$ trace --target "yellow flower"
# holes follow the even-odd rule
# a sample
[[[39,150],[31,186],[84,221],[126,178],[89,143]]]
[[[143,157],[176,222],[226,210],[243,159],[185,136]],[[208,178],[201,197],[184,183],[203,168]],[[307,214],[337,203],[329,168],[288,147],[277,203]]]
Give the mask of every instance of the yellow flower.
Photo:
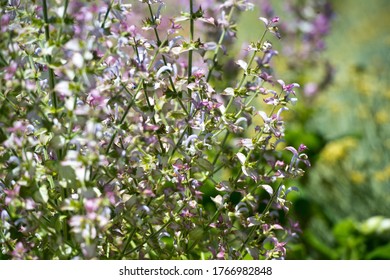
[[[390,90],[386,90],[388,91],[383,92],[383,96],[388,99],[390,99]]]
[[[375,115],[375,121],[379,124],[384,124],[388,123],[389,118],[388,117],[388,112],[382,109],[383,110],[378,111]]]
[[[379,182],[385,182],[390,180],[390,165],[388,165],[382,170],[375,172],[374,175],[375,180]]]
[[[364,183],[365,179],[365,175],[358,171],[351,171],[349,174],[349,178],[353,184],[360,185],[360,184]]]
[[[345,158],[350,149],[356,147],[357,145],[357,140],[352,137],[347,137],[332,141],[327,144],[322,151],[320,156],[323,162],[332,164],[337,162]]]

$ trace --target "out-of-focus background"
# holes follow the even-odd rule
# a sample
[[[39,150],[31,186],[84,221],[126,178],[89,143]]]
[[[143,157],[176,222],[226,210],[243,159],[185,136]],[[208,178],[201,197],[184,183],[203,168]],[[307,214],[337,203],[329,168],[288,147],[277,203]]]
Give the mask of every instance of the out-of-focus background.
[[[267,11],[263,3],[272,2],[273,12],[281,18],[281,24],[286,20],[284,30],[297,28],[303,32],[293,34],[296,38],[289,38],[289,34],[282,34],[279,48],[279,55],[275,59],[277,75],[291,82],[297,82],[304,86],[300,91],[299,104],[290,111],[286,128],[287,143],[297,146],[302,142],[309,146],[309,153],[313,166],[308,170],[304,179],[299,182],[300,192],[293,197],[294,204],[292,213],[301,225],[302,233],[299,239],[290,243],[287,258],[292,259],[390,259],[390,70],[390,16],[390,1],[383,0],[369,1],[360,0],[332,1],[314,1],[258,1],[260,8],[242,17],[239,23],[239,39],[243,42],[253,36],[259,15]],[[289,51],[303,51],[306,37],[300,33],[309,32],[314,21],[317,29],[328,28],[324,34],[324,41],[313,49],[324,48],[316,54],[297,56],[293,54],[289,55]],[[287,2],[296,4],[295,9],[285,7]],[[293,22],[288,20],[294,16]]]

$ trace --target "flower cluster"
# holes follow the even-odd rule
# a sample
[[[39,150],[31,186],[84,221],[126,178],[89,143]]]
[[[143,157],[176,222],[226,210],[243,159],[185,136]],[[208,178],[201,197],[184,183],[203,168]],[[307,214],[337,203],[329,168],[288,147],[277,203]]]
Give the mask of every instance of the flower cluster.
[[[280,225],[278,218],[289,210],[287,194],[296,188],[286,186],[286,180],[303,175],[301,162],[310,165],[302,145],[296,149],[290,146],[285,149],[293,153],[291,161],[286,163],[283,158],[284,125],[282,113],[297,102],[297,83],[288,84],[273,77],[270,68],[272,58],[277,52],[266,37],[280,38],[278,17],[260,18],[265,26],[257,41],[251,42],[246,58],[236,60],[232,66],[233,79],[227,79],[220,59],[236,36],[235,21],[239,14],[255,7],[248,0],[226,1],[222,4],[206,1],[201,4],[189,0],[180,15],[163,16],[171,8],[160,1],[140,1],[141,3],[125,4],[121,1],[64,1],[63,5],[55,1],[43,0],[41,7],[34,2],[28,5],[13,1],[0,10],[2,29],[0,40],[0,96],[2,101],[0,119],[0,205],[1,209],[0,240],[3,245],[1,254],[10,258],[67,259],[77,258],[90,259],[240,259],[247,258],[260,259],[285,258],[286,240],[294,235],[294,229]]]

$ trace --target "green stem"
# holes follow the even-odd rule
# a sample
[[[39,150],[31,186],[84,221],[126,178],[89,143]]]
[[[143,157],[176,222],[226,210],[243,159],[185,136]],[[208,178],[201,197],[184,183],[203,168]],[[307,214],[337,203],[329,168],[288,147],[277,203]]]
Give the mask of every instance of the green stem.
[[[261,217],[265,217],[263,216],[266,215],[276,198],[283,181],[281,181],[279,185],[274,192],[272,196],[268,202],[266,206],[261,215]],[[244,249],[247,244],[252,237],[252,236],[257,230],[262,225],[255,225],[257,226],[253,226],[249,233],[247,237],[240,248],[239,251],[240,252]],[[246,254],[243,254],[241,258],[242,259]]]
[[[133,105],[133,104],[138,93],[142,87],[144,80],[144,78],[141,78],[139,83],[136,89],[128,106],[127,106],[123,115],[119,122],[119,125],[123,124],[128,113]],[[162,44],[166,43],[164,41],[160,46],[156,52],[156,53],[148,66],[147,71],[149,71],[152,67],[154,63],[154,62],[158,55],[161,48]],[[117,130],[116,130],[111,137],[109,144],[106,150],[106,154],[108,154],[112,145],[117,134]],[[129,93],[129,92],[125,86],[126,91]]]
[[[219,151],[213,161],[212,165],[215,166],[215,164],[216,164],[219,157],[223,150],[223,148],[227,140],[229,135],[229,131],[227,131],[223,140],[220,147],[221,147]]]
[[[152,106],[151,106],[148,95],[147,94],[147,90],[145,81],[142,82],[143,86],[145,98],[146,99],[149,110],[151,110],[153,114],[152,121],[152,122],[155,126],[157,124],[155,118],[155,113]],[[159,144],[161,149],[161,153],[165,153],[165,150],[162,143],[161,139],[160,134],[157,133],[157,136]]]
[[[221,48],[223,40],[225,36],[226,32],[226,28],[224,28],[219,39],[216,49],[215,49],[212,61],[212,66],[209,71],[206,81],[209,82],[211,75],[217,64],[218,59],[218,53],[220,48]],[[230,23],[231,18],[233,14],[235,7],[233,6],[230,10],[228,17],[228,22]]]
[[[168,161],[169,162],[170,162],[174,155],[177,149],[181,143],[186,131],[188,127],[188,124],[187,126],[183,131],[180,137],[175,145],[173,149],[170,157]]]
[[[247,74],[245,70],[238,85],[238,86],[235,88],[240,89],[244,82],[245,82],[247,75]],[[253,61],[257,54],[257,51],[254,51],[248,63],[247,68],[248,69],[250,68],[253,62]],[[233,102],[234,98],[234,96],[233,95],[230,99],[225,111],[227,112],[230,108]],[[260,40],[260,45],[261,45],[268,30],[267,28],[263,33]]]
[[[207,232],[207,230],[211,224],[212,223],[213,223],[216,218],[217,218],[221,211],[219,208],[218,211],[217,209],[213,216],[204,228],[205,228]],[[186,252],[187,254],[191,252],[191,251],[195,246],[198,243],[195,241],[191,244],[192,245],[186,248]]]
[[[0,66],[4,67],[8,65],[8,63],[3,56],[1,52],[0,53],[0,61],[1,65]]]
[[[194,39],[194,28],[193,1],[191,0],[189,0],[190,4],[190,44],[192,44]],[[193,51],[191,48],[188,53],[188,68],[187,83],[190,83],[192,74],[193,53]],[[188,89],[188,97],[190,101],[192,97],[192,90],[190,89]],[[192,133],[192,129],[189,125],[188,127],[188,134],[191,135]],[[188,112],[191,112],[191,102],[188,102]],[[189,117],[192,118],[192,116]]]
[[[235,118],[238,118],[246,107],[250,105],[257,95],[255,92],[249,99],[247,103],[246,101],[244,108],[243,106],[235,116]]]
[[[148,6],[151,17],[152,22],[154,26],[153,28],[154,30],[157,42],[157,44],[163,46],[163,45],[160,40],[158,33],[156,24],[155,19],[152,8],[150,3],[148,1]],[[172,90],[175,94],[176,97],[178,94],[175,85],[171,76],[169,74],[169,81],[172,88]],[[186,108],[182,102],[180,98],[178,98],[179,103],[182,108],[186,114],[188,117],[189,115],[189,113]],[[164,55],[162,53],[162,57],[164,65],[167,66],[167,61]]]
[[[65,18],[67,10],[69,4],[69,0],[65,0],[64,9],[62,17],[62,21],[57,37],[57,41],[59,42],[61,37],[65,21]]]
[[[160,45],[161,42],[159,36],[156,26],[156,23],[153,11],[150,3],[148,3],[148,7],[150,15],[151,15],[151,19],[154,27],[154,32],[157,40],[157,44]]]
[[[235,88],[240,89],[244,82],[245,82],[247,75],[246,71],[244,71],[244,72],[237,87]],[[253,61],[257,54],[257,51],[254,51],[248,63],[247,69],[248,67],[248,70],[253,62]],[[226,108],[226,113],[229,110],[233,102],[235,96],[231,96],[231,97],[228,104]],[[265,31],[264,35],[266,33]]]
[[[126,252],[129,245],[132,240],[134,235],[136,231],[136,227],[134,227],[128,238],[122,251],[118,259],[121,260],[123,257],[125,253]]]
[[[14,248],[13,247],[9,242],[4,235],[2,230],[0,230],[0,234],[2,239],[3,239],[3,241],[8,248],[9,251],[13,251]]]
[[[31,216],[41,227],[42,228],[51,234],[51,235],[56,236],[57,234],[57,232],[50,227],[48,227],[44,222],[43,224],[43,220],[47,220],[45,221],[49,223],[49,222],[45,217],[44,219],[36,217],[36,216],[33,212]]]
[[[47,55],[46,58],[48,64],[49,80],[49,85],[51,92],[52,105],[54,109],[54,113],[55,117],[57,114],[57,110],[58,106],[57,101],[57,97],[54,89],[55,87],[55,81],[54,72],[50,65],[52,61],[52,59],[51,55]],[[48,16],[48,11],[47,4],[46,0],[42,0],[43,4],[43,13],[45,25],[45,38],[48,43],[50,40],[50,34]]]
[[[192,43],[194,39],[194,29],[193,6],[193,2],[194,1],[190,0],[190,42]],[[188,55],[188,73],[187,80],[189,83],[192,75],[192,65],[193,51],[194,50],[190,49]],[[191,89],[188,89],[188,93],[190,99],[191,97]],[[190,108],[191,104],[189,104],[188,111],[190,111]]]
[[[104,28],[105,24],[109,14],[112,7],[112,5],[114,1],[115,0],[112,0],[109,5],[106,12],[104,19],[101,25],[101,28]]]
[[[237,88],[238,89],[242,86],[246,78],[246,72],[244,72],[238,85]],[[255,50],[250,59],[247,67],[249,69],[255,57],[256,57],[257,51],[256,52]],[[234,98],[234,96],[232,96],[229,101],[225,110],[226,113],[230,108],[233,102]],[[263,33],[260,39],[260,45],[261,45],[263,41],[268,30],[267,28]],[[214,134],[214,138],[215,137],[226,128],[224,126],[222,129]],[[237,118],[242,111],[242,109],[234,116]],[[226,138],[229,136],[230,132],[228,130],[224,138]],[[219,155],[218,153],[216,157],[213,162],[216,162],[216,159],[218,159]],[[252,102],[252,99],[253,101],[255,94],[250,100],[248,103]],[[218,124],[218,126],[221,124],[222,120],[222,117]],[[221,149],[223,149],[223,145],[221,145]]]
[[[122,251],[119,257],[119,259],[122,259],[126,254],[130,254],[138,250],[156,236],[164,230],[170,223],[174,221],[174,218],[171,217],[159,230],[150,235],[140,244],[134,248],[129,251],[130,252],[125,252],[125,249]],[[176,213],[179,213],[185,206],[185,204],[182,204],[184,205],[180,207]],[[131,240],[130,237],[125,244],[129,244]]]
[[[152,121],[154,125],[156,125],[155,114],[155,113],[149,101],[149,99],[147,93],[147,89],[145,81],[142,82],[144,91],[145,98],[147,102],[149,108],[153,113]],[[139,51],[138,53],[137,43],[134,37],[133,36],[134,44],[134,49],[136,53],[138,60],[140,60]],[[165,153],[165,150],[162,143],[161,138],[159,134],[157,134],[157,136],[161,150],[162,153]],[[131,93],[127,90],[126,86],[125,89],[129,94],[131,97]]]
[[[48,21],[47,4],[46,0],[42,0],[43,4],[43,13],[45,24],[44,29],[45,27],[45,35],[46,41],[49,41],[50,37]]]

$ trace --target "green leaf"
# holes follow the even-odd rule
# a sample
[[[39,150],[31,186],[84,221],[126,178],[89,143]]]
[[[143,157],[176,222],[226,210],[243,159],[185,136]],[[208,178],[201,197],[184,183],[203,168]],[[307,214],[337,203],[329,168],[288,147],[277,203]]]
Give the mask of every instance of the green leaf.
[[[69,187],[75,187],[76,185],[76,177],[75,170],[70,166],[60,166],[62,167],[58,167],[58,172],[59,178],[63,179],[61,181],[63,182],[62,187],[66,188]]]
[[[48,202],[49,198],[48,190],[46,185],[41,185],[38,190],[38,191],[35,192],[34,196],[34,200],[35,200],[39,202],[46,204]]]
[[[382,246],[375,249],[367,255],[366,259],[373,260],[389,260],[390,258],[390,244],[388,244],[383,246]]]
[[[351,219],[346,219],[344,220],[343,220],[334,226],[333,230],[333,234],[337,241],[341,244],[346,242],[346,240],[350,238],[355,232],[356,234],[356,226],[355,222]]]
[[[189,237],[192,242],[202,239],[203,235],[204,232],[202,228],[199,227],[194,229],[189,233]]]
[[[174,22],[176,23],[178,22],[187,21],[189,20],[191,16],[190,13],[187,13],[183,12],[182,11],[181,16],[177,17],[174,18]]]
[[[185,112],[181,111],[171,111],[173,112],[168,112],[167,116],[169,117],[167,118],[180,119],[185,118],[187,115],[186,116]]]
[[[3,129],[1,127],[0,129],[0,143],[4,142],[7,138],[6,134],[5,134]]]
[[[212,172],[214,170],[214,166],[207,160],[203,158],[198,158],[196,162],[198,165],[202,167],[202,169],[203,169],[207,171]]]
[[[174,241],[172,237],[168,236],[165,236],[160,238],[160,242],[162,242],[165,246],[166,249],[170,249],[173,248]]]

